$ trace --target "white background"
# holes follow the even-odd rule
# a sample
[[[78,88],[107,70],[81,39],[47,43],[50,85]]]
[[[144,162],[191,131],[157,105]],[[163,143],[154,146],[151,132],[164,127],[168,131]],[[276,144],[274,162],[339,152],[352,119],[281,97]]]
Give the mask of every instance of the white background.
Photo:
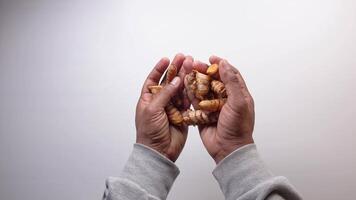
[[[256,123],[254,138],[263,158],[274,173],[286,176],[307,199],[355,199],[356,159],[355,151],[356,103],[356,3],[352,0],[339,0],[205,1],[137,1],[133,0],[77,1],[53,1],[1,0],[0,5],[0,199],[50,199],[54,200],[73,199],[100,199],[104,189],[105,177],[118,175],[129,155],[135,140],[134,113],[141,85],[154,64],[163,56],[173,57],[177,52],[193,55],[195,59],[206,61],[211,54],[222,56],[235,65],[243,74],[256,103]],[[173,187],[168,199],[224,199],[211,173],[215,165],[203,147],[196,129],[191,128],[185,148],[177,162],[181,172]]]

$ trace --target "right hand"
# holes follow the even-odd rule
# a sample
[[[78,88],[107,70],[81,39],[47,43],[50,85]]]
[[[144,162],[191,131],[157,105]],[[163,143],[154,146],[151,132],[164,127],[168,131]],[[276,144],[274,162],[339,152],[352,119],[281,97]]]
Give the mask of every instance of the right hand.
[[[254,102],[239,71],[231,65],[225,60],[215,56],[211,56],[209,60],[211,64],[219,64],[219,73],[221,80],[225,85],[226,91],[228,96],[227,101],[221,110],[217,124],[200,126],[198,127],[202,141],[208,152],[210,154],[217,164],[228,155],[237,149],[248,144],[254,143],[252,136],[254,125]],[[197,70],[201,72],[205,72],[208,66],[208,65],[198,61],[193,62],[193,69]],[[188,96],[195,110],[199,108],[198,104],[199,102],[192,93],[188,93]]]
[[[182,79],[186,74],[186,70],[190,71],[192,67],[193,59],[191,56],[185,56],[182,54],[177,54],[171,63],[178,68],[179,74],[170,83],[165,85],[161,91],[161,92],[155,95],[151,94],[149,90],[149,86],[158,85],[160,80],[170,63],[169,59],[163,58],[159,61],[147,78],[144,84],[141,95],[137,104],[136,111],[136,127],[137,133],[136,142],[149,147],[157,151],[172,161],[175,162],[183,149],[186,141],[188,128],[186,125],[178,127],[170,124],[166,113],[165,108],[172,97],[179,93],[183,89]],[[190,106],[186,100],[181,109],[184,110]]]

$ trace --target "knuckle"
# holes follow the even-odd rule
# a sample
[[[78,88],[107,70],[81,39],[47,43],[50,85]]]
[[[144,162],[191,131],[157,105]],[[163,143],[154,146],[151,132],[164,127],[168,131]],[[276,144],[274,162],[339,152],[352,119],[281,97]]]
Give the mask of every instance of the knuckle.
[[[175,85],[174,85],[171,83],[170,83],[166,85],[163,91],[165,95],[172,97],[175,90]]]
[[[226,73],[229,73],[227,75],[228,81],[234,83],[238,83],[239,81],[238,76],[237,78],[236,74],[231,71]]]
[[[175,85],[171,82],[167,84],[166,87],[167,90],[171,90],[174,89]]]

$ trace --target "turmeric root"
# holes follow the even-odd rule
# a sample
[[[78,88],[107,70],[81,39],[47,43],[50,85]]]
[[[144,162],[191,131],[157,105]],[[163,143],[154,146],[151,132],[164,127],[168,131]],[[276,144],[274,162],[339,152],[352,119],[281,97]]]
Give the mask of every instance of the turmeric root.
[[[165,107],[166,111],[169,121],[174,125],[181,126],[183,121],[183,117],[179,110],[171,103],[170,103]]]
[[[167,69],[164,80],[163,80],[161,85],[165,85],[172,81],[176,75],[177,75],[178,71],[177,67],[175,65],[171,64]],[[173,97],[171,101],[172,101],[173,105],[178,107],[182,107],[183,103],[182,98],[181,100],[181,95],[177,95]]]
[[[210,77],[207,75],[201,73],[197,71],[195,71],[196,77],[196,90],[195,95],[198,99],[203,100],[206,95],[208,94],[210,87]]]
[[[156,94],[160,92],[163,87],[164,86],[159,85],[155,85],[153,86],[148,86],[148,88],[152,94]]]
[[[216,111],[220,111],[223,106],[226,102],[226,98],[222,99],[205,100],[201,101],[199,104],[200,109],[207,111],[215,112]]]
[[[183,105],[184,104],[182,99],[183,97],[183,95],[181,94],[177,94],[179,95],[175,95],[171,100],[171,101],[175,107],[176,106],[177,108],[181,108]]]
[[[183,117],[179,110],[170,102],[169,103],[165,108],[169,121],[173,124],[179,126],[181,125],[183,121]],[[154,86],[150,86],[148,87],[151,93],[154,94],[158,94],[161,90],[164,87],[160,85],[156,85]]]
[[[213,64],[207,69],[206,74],[194,70],[185,76],[185,90],[191,92],[196,98],[200,100],[199,104],[200,110],[193,110],[189,109],[181,112],[178,108],[182,108],[183,96],[179,94],[173,97],[165,108],[168,118],[170,123],[177,126],[188,125],[206,125],[214,123],[218,121],[219,112],[227,100],[227,96],[225,86],[219,79],[218,72],[218,64]],[[162,90],[163,86],[169,83],[177,74],[177,69],[174,65],[170,65],[160,85],[153,86],[149,86],[149,89],[152,94],[157,94]]]
[[[188,90],[192,92],[194,95],[197,88],[196,85],[195,71],[192,71],[192,72],[188,74],[185,76],[186,90]]]
[[[225,97],[227,96],[226,93],[225,85],[221,82],[217,80],[212,80],[211,83],[211,90],[220,97],[224,98]]]
[[[178,73],[177,68],[175,65],[171,64],[167,69],[164,79],[162,82],[162,85],[164,85],[172,81],[177,74]]]
[[[185,124],[188,125],[203,125],[213,123],[217,121],[217,118],[215,114],[214,116],[214,112],[212,115],[209,115],[201,110],[193,110],[189,109],[184,112],[183,113],[183,119]]]
[[[218,64],[213,64],[209,66],[206,72],[209,76],[211,76],[217,73],[218,73]]]

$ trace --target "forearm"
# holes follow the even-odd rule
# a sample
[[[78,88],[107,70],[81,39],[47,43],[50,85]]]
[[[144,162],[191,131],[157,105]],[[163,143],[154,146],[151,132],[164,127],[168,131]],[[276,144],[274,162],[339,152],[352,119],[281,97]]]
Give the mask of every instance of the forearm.
[[[162,200],[166,198],[171,187],[174,181],[179,174],[179,170],[175,164],[157,152],[141,144],[135,144],[132,152],[120,176],[116,178],[108,178],[106,182],[106,190],[103,199],[107,200],[138,199]]]
[[[286,178],[282,177],[273,176],[271,172],[267,168],[259,156],[255,144],[249,144],[235,151],[221,161],[213,172],[213,174],[218,182],[227,200],[258,199],[263,200],[261,199],[275,200],[280,199],[297,200],[302,199]]]

